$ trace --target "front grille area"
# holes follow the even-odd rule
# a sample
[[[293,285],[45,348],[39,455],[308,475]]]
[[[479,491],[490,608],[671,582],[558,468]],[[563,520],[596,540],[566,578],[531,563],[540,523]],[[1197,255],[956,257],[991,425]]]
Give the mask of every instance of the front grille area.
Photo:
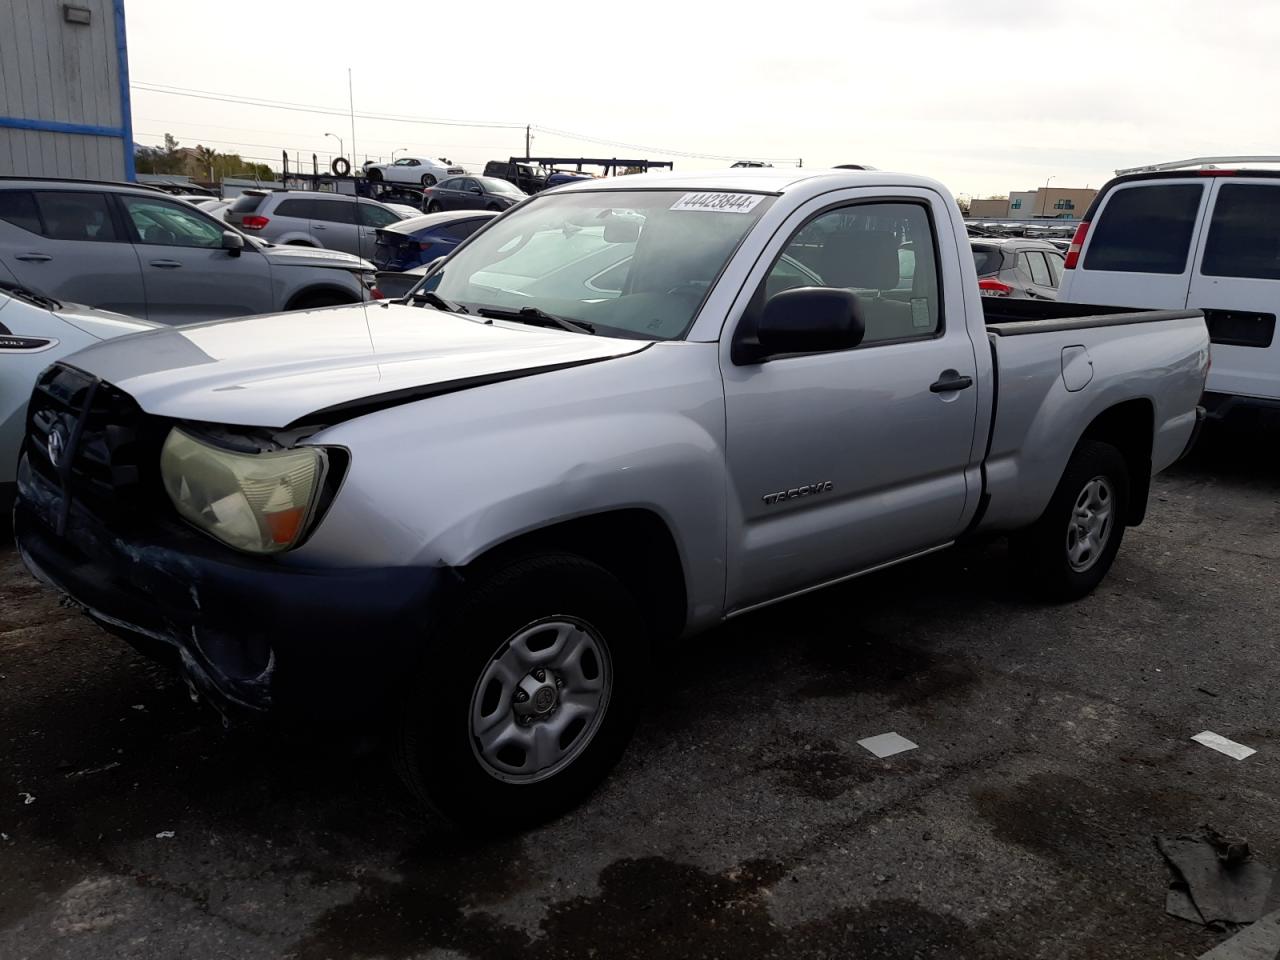
[[[158,456],[166,426],[146,415],[126,393],[73,367],[57,363],[39,375],[28,408],[26,451],[31,468],[59,487],[71,499],[104,516],[138,508],[144,492],[158,483]]]

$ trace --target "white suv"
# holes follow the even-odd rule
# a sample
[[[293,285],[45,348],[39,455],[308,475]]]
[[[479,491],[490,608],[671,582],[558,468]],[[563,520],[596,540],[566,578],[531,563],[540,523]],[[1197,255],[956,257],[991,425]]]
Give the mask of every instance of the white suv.
[[[461,175],[467,172],[462,166],[453,164],[446,159],[417,156],[403,156],[389,164],[370,164],[365,167],[365,174],[370,181],[379,181],[427,187],[435,185],[439,180],[448,176]]]
[[[1218,165],[1261,161],[1265,158],[1206,158],[1122,172],[1102,188],[1079,226],[1067,256],[1059,300],[1176,309],[1203,308],[1212,343],[1212,363],[1205,400],[1209,416],[1218,419],[1243,408],[1270,409],[1280,414],[1280,345],[1276,338],[1276,319],[1280,309],[1280,170],[1225,168]]]

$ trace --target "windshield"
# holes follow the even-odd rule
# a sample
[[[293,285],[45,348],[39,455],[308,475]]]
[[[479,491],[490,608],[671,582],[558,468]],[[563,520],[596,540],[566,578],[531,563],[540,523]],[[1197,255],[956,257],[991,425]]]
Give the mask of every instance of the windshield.
[[[488,193],[501,193],[522,196],[525,194],[515,186],[507,181],[495,178],[485,177],[477,178]]]
[[[702,301],[738,244],[773,201],[759,194],[670,191],[601,191],[544,195],[490,224],[427,279],[421,289],[476,313],[483,308],[513,311],[531,308],[591,325],[604,335],[676,340],[685,334]]]

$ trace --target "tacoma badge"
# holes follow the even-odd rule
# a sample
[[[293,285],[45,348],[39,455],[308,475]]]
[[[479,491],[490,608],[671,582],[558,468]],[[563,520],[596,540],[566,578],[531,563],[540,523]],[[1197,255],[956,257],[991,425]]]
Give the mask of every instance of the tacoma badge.
[[[762,499],[767,505],[771,505],[798,498],[831,491],[833,487],[832,481],[822,481],[764,495]]]

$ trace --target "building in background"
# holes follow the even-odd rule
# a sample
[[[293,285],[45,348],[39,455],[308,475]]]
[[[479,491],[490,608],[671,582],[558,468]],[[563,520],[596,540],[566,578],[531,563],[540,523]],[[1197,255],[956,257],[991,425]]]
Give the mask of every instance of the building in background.
[[[1098,191],[1090,188],[1051,187],[1028,191],[1013,191],[1005,198],[975,199],[971,201],[969,217],[985,219],[1080,219],[1088,209]]]
[[[0,3],[0,175],[133,180],[134,170],[124,0],[6,0]]]
[[[968,216],[972,218],[985,219],[1006,219],[1009,215],[1009,198],[1005,197],[998,198],[972,199],[970,203]]]

